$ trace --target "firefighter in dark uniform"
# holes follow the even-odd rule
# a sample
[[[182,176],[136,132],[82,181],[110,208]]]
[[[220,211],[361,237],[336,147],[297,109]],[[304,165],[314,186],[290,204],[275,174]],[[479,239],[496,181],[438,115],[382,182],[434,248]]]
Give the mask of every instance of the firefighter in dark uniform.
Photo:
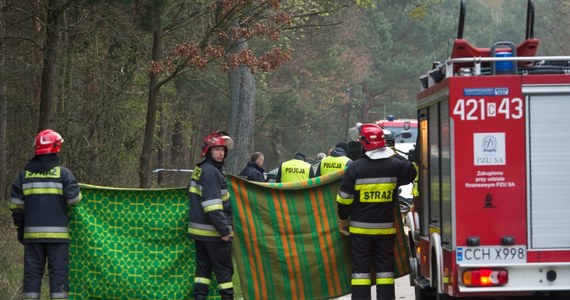
[[[332,151],[330,155],[322,159],[316,174],[317,177],[338,171],[346,167],[353,162],[349,157],[348,159],[347,155],[348,147],[346,143],[338,143]]]
[[[18,229],[18,239],[24,246],[24,276],[23,299],[40,299],[41,293],[41,284],[47,260],[49,273],[50,299],[67,299],[69,288],[68,276],[69,268],[69,256],[68,205],[76,205],[82,200],[79,185],[71,171],[60,165],[57,155],[60,151],[63,140],[59,133],[49,129],[39,132],[35,139],[35,155],[26,165],[12,186],[10,208],[14,222]]]
[[[196,252],[196,269],[194,287],[194,296],[197,300],[206,299],[209,292],[212,271],[216,278],[221,299],[233,299],[234,291],[232,281],[233,270],[232,255],[232,212],[229,199],[228,183],[222,170],[228,149],[233,148],[233,140],[224,132],[215,132],[204,139],[201,156],[205,158],[196,167],[193,172],[188,191],[189,201],[189,222],[188,233],[195,243]]]
[[[311,165],[304,160],[306,159],[304,154],[300,152],[295,152],[293,159],[284,162],[279,166],[277,175],[276,182],[290,182],[307,180],[315,176],[312,169]]]
[[[373,283],[377,285],[377,299],[395,300],[394,277],[394,244],[396,232],[394,214],[394,206],[398,200],[398,187],[412,182],[416,175],[416,171],[412,163],[402,158],[397,158],[395,152],[390,147],[386,147],[386,143],[382,129],[377,124],[363,124],[358,127],[358,141],[362,144],[365,154],[348,166],[342,180],[337,197],[339,222],[339,229],[341,233],[350,237],[350,245],[352,261],[352,275],[351,279],[352,299],[371,299],[370,288]],[[373,265],[375,272],[375,282],[372,282],[370,271]]]

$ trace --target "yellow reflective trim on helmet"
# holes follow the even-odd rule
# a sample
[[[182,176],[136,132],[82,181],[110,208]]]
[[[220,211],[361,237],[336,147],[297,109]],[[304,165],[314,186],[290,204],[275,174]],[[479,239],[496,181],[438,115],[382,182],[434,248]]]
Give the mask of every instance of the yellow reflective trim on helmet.
[[[370,278],[365,278],[367,279],[351,279],[351,285],[371,285],[372,282]]]
[[[28,196],[28,195],[39,194],[50,194],[63,195],[63,190],[58,188],[32,188],[30,189],[26,189],[23,191],[23,195]]]
[[[49,238],[60,239],[69,239],[69,233],[67,232],[56,233],[40,232],[31,232],[29,233],[24,233],[24,238],[29,239]]]
[[[349,232],[352,233],[356,234],[377,235],[385,235],[396,234],[396,228],[366,228],[352,227],[353,226],[349,227]]]

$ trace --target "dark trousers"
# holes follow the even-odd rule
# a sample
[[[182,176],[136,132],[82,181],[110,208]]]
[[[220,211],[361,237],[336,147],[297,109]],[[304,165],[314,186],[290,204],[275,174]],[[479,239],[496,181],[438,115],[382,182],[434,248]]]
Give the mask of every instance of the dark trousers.
[[[370,276],[370,284],[377,284],[377,300],[390,300],[395,299],[395,290],[393,281],[394,277],[394,247],[395,235],[360,236],[352,234],[350,242],[353,280],[351,285],[352,291],[352,299],[371,299],[371,295],[370,291],[371,285],[362,284],[362,280],[358,284],[354,284],[354,277],[359,278],[360,274],[368,274],[372,271],[373,267],[376,273],[376,281],[373,281],[373,276]]]
[[[232,242],[221,242],[201,241],[195,240],[196,254],[196,278],[211,278],[212,271],[213,272],[219,285],[219,292],[222,299],[233,299],[234,291],[232,283],[233,268],[232,255]],[[201,282],[196,282],[194,288],[194,295],[196,300],[206,299],[209,292],[209,284]]]
[[[50,299],[67,299],[69,288],[68,276],[69,270],[69,252],[67,243],[24,243],[24,288],[23,286],[24,299],[40,299],[42,279],[44,275],[46,262],[47,262],[49,273],[50,295]]]

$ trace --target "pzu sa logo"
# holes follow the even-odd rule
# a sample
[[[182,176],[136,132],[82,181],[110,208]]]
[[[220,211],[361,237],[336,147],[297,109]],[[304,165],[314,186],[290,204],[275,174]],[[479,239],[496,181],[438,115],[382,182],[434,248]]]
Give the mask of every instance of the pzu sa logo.
[[[495,88],[495,95],[508,95],[509,93],[509,89],[507,88]]]

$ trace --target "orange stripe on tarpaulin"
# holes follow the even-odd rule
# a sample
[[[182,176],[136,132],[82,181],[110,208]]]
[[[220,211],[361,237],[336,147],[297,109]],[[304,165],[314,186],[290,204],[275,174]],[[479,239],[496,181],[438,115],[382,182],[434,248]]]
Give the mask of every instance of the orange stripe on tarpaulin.
[[[277,233],[283,245],[283,256],[285,256],[292,251],[289,244],[288,239],[284,238],[287,234],[286,222],[284,219],[284,210],[282,206],[284,199],[282,198],[283,192],[278,190],[273,190],[272,192],[274,203],[277,210],[276,214],[278,222],[279,233]],[[290,292],[293,299],[297,299],[297,289],[295,284],[295,280],[290,280],[286,281],[292,286]],[[287,261],[285,263],[289,275],[295,274],[293,265]]]
[[[241,197],[241,192],[238,191],[240,187],[238,183],[231,184],[232,190],[231,195],[240,195],[240,197],[236,197],[235,203],[240,207],[244,209],[237,210],[233,208],[234,218],[236,214],[239,219],[244,220],[246,219],[245,212],[248,211],[248,201],[247,197]],[[242,226],[243,245],[245,245],[245,252],[242,247],[239,250],[243,251],[248,258],[249,261],[253,261],[253,250],[249,242],[250,238],[250,234],[247,224],[241,224]],[[256,268],[251,268],[247,270],[251,272],[251,277],[255,278],[257,277],[254,273],[256,272]],[[236,243],[235,239],[237,238],[236,232],[237,228],[234,224],[234,248]]]
[[[340,285],[340,281],[338,279],[338,272],[336,268],[331,266],[335,260],[331,258],[330,250],[333,249],[332,240],[326,238],[331,236],[327,234],[326,235],[318,234],[319,243],[325,266],[325,275],[329,284],[327,286],[329,294],[334,294],[334,288]],[[313,214],[317,214],[314,217],[317,227],[322,229],[323,233],[327,227],[329,229],[328,218],[325,216],[320,215],[324,210],[324,198],[322,193],[322,189],[318,189],[319,193],[314,189],[310,189],[310,196]]]
[[[333,173],[304,182],[284,183],[257,183],[251,182],[244,186],[252,190],[235,196],[243,197],[248,195],[252,198],[265,199],[270,202],[250,200],[248,205],[257,205],[250,213],[258,219],[257,213],[263,214],[263,225],[256,221],[255,226],[269,226],[273,228],[276,240],[281,242],[279,247],[271,249],[266,253],[261,251],[262,261],[266,261],[268,256],[270,261],[279,260],[278,264],[286,264],[277,274],[274,270],[265,270],[266,287],[276,286],[274,295],[294,299],[325,299],[337,297],[350,292],[350,272],[341,271],[350,269],[349,248],[345,244],[346,238],[340,236],[335,224],[330,223],[337,220],[336,211],[336,203],[328,203],[334,200],[342,173]],[[407,248],[407,240],[401,228],[401,219],[398,219],[398,235],[396,239],[395,278],[408,274],[410,269]],[[307,217],[313,218],[317,221],[311,221],[315,227],[308,230],[319,230],[318,239],[314,239],[309,246],[309,241],[299,237],[298,234],[308,234],[303,228],[303,232],[293,231],[295,227],[290,223],[301,216],[297,215],[307,209],[314,209]],[[299,261],[295,255],[302,255],[302,246],[309,247],[321,248],[323,264],[308,260],[309,265]],[[315,278],[315,282],[302,280],[303,276],[307,276],[307,268],[316,268],[322,265],[326,268],[322,271],[328,273],[329,282],[320,284],[317,290],[317,284],[326,278]],[[311,201],[303,207],[296,205],[298,210],[293,209],[289,201]],[[241,278],[247,274],[238,271],[241,280],[249,281],[253,278]],[[233,214],[237,217],[240,207],[236,207]],[[327,204],[326,209],[314,207]],[[251,268],[264,268],[260,265],[251,266]],[[337,247],[339,242],[343,244],[342,248]],[[238,181],[244,179],[238,178],[230,181]],[[255,288],[264,289],[263,285]],[[270,217],[264,217],[267,212]],[[289,283],[285,287],[282,283]],[[243,214],[240,218],[247,217]],[[315,284],[314,289],[310,284]],[[256,293],[261,296],[261,291]],[[258,228],[257,234],[261,234]],[[327,266],[327,260],[331,267]],[[235,236],[239,239],[244,237]],[[258,188],[253,185],[263,187]],[[280,276],[289,276],[284,278]]]
[[[409,254],[410,248],[408,242],[408,240],[403,228],[403,223],[399,206],[398,204],[394,204],[394,216],[397,224],[396,229],[396,240],[394,245],[395,249],[395,259],[394,257],[395,265],[395,269],[398,270],[398,277],[404,276],[411,273],[411,268],[409,258]]]
[[[279,197],[282,202],[283,213],[287,219],[285,225],[289,234],[286,235],[292,252],[287,256],[289,263],[292,263],[298,272],[293,273],[295,279],[294,281],[297,286],[297,290],[295,291],[299,293],[299,295],[293,299],[305,299],[304,290],[303,288],[304,284],[302,277],[302,271],[299,259],[298,258],[299,251],[297,249],[297,245],[295,241],[294,230],[291,220],[291,218],[297,217],[291,213],[285,192],[279,193]]]
[[[244,181],[238,182],[238,185],[240,192],[241,199],[243,199],[244,209],[238,209],[242,214],[242,220],[248,220],[251,222],[244,222],[247,227],[247,232],[251,235],[245,239],[248,250],[249,257],[252,257],[258,267],[256,268],[251,268],[254,282],[259,282],[261,287],[265,287],[266,285],[263,265],[261,260],[261,255],[258,247],[250,247],[250,241],[256,241],[260,238],[257,234],[253,219],[251,204],[251,202],[247,196],[247,192],[243,194],[246,189]],[[264,288],[258,289],[254,289],[254,297],[257,299],[267,299],[267,289]],[[257,293],[263,293],[260,295]]]

